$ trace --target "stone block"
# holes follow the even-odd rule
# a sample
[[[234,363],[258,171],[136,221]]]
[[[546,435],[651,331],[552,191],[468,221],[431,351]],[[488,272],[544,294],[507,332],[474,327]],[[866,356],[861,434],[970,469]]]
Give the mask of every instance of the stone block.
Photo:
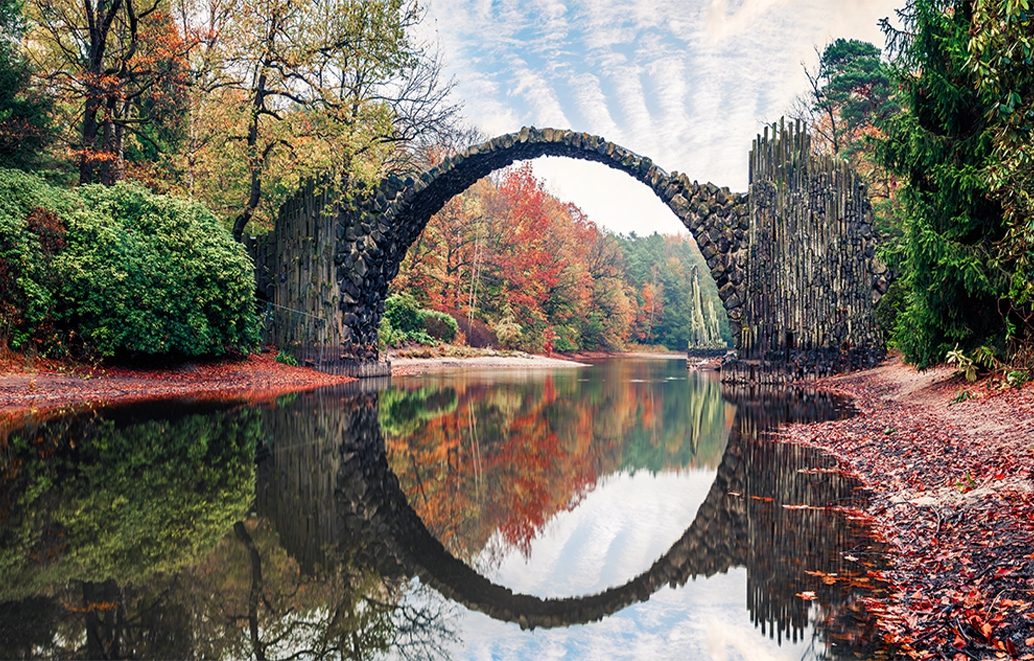
[[[677,194],[672,197],[668,203],[668,205],[675,213],[681,217],[685,215],[689,210],[689,204],[685,197],[680,194]]]

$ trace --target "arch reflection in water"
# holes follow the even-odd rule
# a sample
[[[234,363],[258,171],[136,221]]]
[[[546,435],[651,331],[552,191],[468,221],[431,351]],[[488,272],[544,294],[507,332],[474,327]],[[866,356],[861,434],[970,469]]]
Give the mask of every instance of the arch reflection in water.
[[[434,656],[456,652],[457,626],[466,640],[465,655],[500,652],[483,646],[485,637],[498,634],[521,655],[551,643],[543,635],[566,635],[571,653],[586,652],[585,638],[601,640],[637,612],[656,621],[648,633],[666,640],[684,637],[676,655],[705,646],[721,627],[695,614],[693,639],[682,616],[717,591],[737,593],[747,628],[731,634],[738,640],[757,632],[780,641],[808,636],[814,657],[876,656],[858,598],[866,584],[865,567],[843,556],[866,558],[873,545],[860,525],[834,512],[782,507],[841,505],[855,499],[855,485],[834,474],[829,460],[804,449],[757,440],[774,421],[839,415],[832,400],[722,391],[709,381],[690,382],[681,362],[615,363],[581,372],[526,375],[522,379],[437,377],[409,383],[393,394],[354,386],[294,395],[254,408],[231,403],[169,414],[46,423],[0,439],[5,508],[0,523],[5,558],[0,586],[21,586],[3,593],[0,609],[0,656],[276,658],[304,650],[311,659],[370,655],[380,650]],[[708,472],[710,482],[692,520],[638,570],[587,595],[567,594],[552,599],[499,585],[478,559],[495,538],[519,556],[577,503],[597,496],[616,473],[646,475],[669,470]],[[186,503],[202,498],[217,504],[227,530],[196,529],[130,515],[150,528],[121,538],[117,508],[103,540],[65,534],[71,544],[54,544],[56,524],[74,531],[74,511],[104,519],[93,507],[92,492],[126,490],[135,512],[163,512],[160,492],[133,492],[132,479],[151,475],[177,487]],[[76,558],[121,558],[141,532],[180,543],[150,545],[150,557],[134,575],[120,574],[125,563],[78,572]],[[256,491],[252,517],[229,527],[248,497],[219,487],[253,483]],[[438,598],[412,596],[413,576],[464,606],[454,612]],[[156,442],[142,447],[152,464],[133,464],[132,442],[151,431]],[[634,655],[644,637],[625,627],[615,639]],[[516,625],[486,625],[466,608],[537,630],[522,633]],[[98,481],[53,481],[54,473],[98,477]],[[120,429],[123,441],[93,444],[111,428]],[[32,443],[38,437],[57,449],[58,463]],[[727,571],[729,575],[671,590],[666,587]],[[464,507],[439,501],[473,490]],[[520,480],[526,496],[497,492]],[[441,428],[442,448],[420,437]],[[524,452],[535,458],[530,467],[512,465]],[[248,459],[254,443],[260,459],[253,473]],[[794,596],[806,590],[817,594],[812,603]],[[507,526],[514,532],[509,541],[496,529]],[[690,402],[688,391],[705,396]]]
[[[692,524],[670,548],[646,570],[623,583],[594,594],[553,599],[519,593],[493,582],[457,557],[486,542],[482,527],[446,519],[447,540],[438,540],[417,513],[423,506],[432,513],[443,507],[435,498],[449,498],[448,480],[490,491],[492,476],[485,470],[484,447],[480,466],[469,449],[470,474],[448,477],[448,473],[461,473],[460,449],[443,448],[438,458],[447,479],[416,474],[431,463],[402,455],[392,458],[392,465],[416,465],[413,474],[400,479],[391,471],[379,430],[371,426],[341,439],[336,477],[335,513],[329,518],[350,537],[371,540],[369,558],[383,572],[416,576],[452,600],[500,620],[518,623],[524,628],[568,626],[598,620],[647,599],[664,586],[682,585],[691,577],[710,576],[733,567],[746,567],[746,605],[753,623],[770,636],[798,640],[809,626],[818,636],[821,657],[861,646],[863,655],[878,653],[867,644],[872,637],[857,598],[870,589],[865,565],[843,557],[875,552],[863,526],[825,508],[855,503],[857,486],[836,473],[829,460],[805,449],[757,440],[774,421],[817,419],[842,414],[841,405],[824,396],[774,396],[758,402],[758,393],[726,392],[726,396],[738,406],[738,414],[719,460],[714,481]],[[436,399],[434,411],[389,420],[388,429],[412,428],[414,436],[435,425],[460,429],[457,417],[470,417],[470,406],[492,398],[503,411],[496,414],[534,430],[533,440],[542,437],[553,452],[562,445],[541,427],[559,415],[545,410],[531,416],[517,383],[482,399],[468,394],[476,385],[431,379],[405,393],[385,396],[386,409],[403,398]],[[576,494],[585,473],[571,470],[569,483],[558,487],[563,496],[545,500],[546,511]],[[371,394],[357,400],[357,416],[372,420],[376,414],[369,407],[380,404]],[[546,399],[569,384],[531,378]],[[810,604],[796,595],[814,591],[817,600]],[[564,473],[537,470],[549,482]],[[458,539],[470,528],[475,533],[464,541]],[[469,424],[468,434],[480,433],[476,424]],[[274,450],[273,463],[282,462]]]

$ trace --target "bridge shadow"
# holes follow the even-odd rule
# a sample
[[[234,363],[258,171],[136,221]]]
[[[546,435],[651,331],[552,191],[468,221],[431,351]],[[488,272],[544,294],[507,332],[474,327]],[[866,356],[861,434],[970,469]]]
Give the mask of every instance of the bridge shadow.
[[[836,551],[867,549],[873,545],[863,525],[829,509],[859,504],[859,485],[835,471],[833,460],[812,450],[765,440],[764,435],[778,423],[823,420],[851,414],[847,405],[825,394],[751,388],[725,389],[722,394],[737,407],[736,418],[714,481],[692,524],[648,570],[622,584],[594,594],[549,599],[515,592],[493,582],[450,553],[415,513],[391,470],[379,424],[379,395],[373,387],[359,384],[324,393],[296,410],[288,405],[265,412],[270,438],[311,439],[267,448],[268,455],[258,468],[258,512],[274,522],[285,549],[306,569],[325,564],[328,554],[343,554],[388,576],[418,577],[446,597],[498,620],[517,623],[523,628],[561,627],[596,621],[636,603],[647,601],[659,590],[740,567],[747,569],[747,607],[755,624],[775,637],[797,639],[809,624],[810,603],[797,595],[813,591],[832,631],[845,628],[844,620],[859,617],[858,597],[866,590],[865,568]]]

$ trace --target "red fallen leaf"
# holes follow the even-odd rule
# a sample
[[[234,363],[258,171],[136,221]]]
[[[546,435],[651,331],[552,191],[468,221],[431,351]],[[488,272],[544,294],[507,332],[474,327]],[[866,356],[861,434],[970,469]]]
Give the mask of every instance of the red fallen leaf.
[[[815,600],[817,597],[814,591],[805,591],[794,595],[806,601]]]

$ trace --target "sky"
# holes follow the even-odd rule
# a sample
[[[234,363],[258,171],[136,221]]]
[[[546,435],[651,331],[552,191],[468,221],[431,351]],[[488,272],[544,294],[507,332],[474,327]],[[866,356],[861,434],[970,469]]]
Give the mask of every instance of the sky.
[[[813,68],[817,62],[816,50],[838,37],[862,39],[882,47],[884,40],[877,23],[903,4],[902,0],[426,0],[421,38],[437,45],[456,84],[455,99],[463,105],[465,118],[490,138],[528,126],[566,128],[596,134],[651,159],[662,168],[686,173],[691,179],[745,192],[748,185],[747,158],[751,142],[767,123],[776,122],[808,86],[801,62]],[[642,184],[601,164],[546,157],[533,162],[536,173],[558,197],[578,204],[595,222],[617,233],[674,233],[682,229],[676,217]]]

